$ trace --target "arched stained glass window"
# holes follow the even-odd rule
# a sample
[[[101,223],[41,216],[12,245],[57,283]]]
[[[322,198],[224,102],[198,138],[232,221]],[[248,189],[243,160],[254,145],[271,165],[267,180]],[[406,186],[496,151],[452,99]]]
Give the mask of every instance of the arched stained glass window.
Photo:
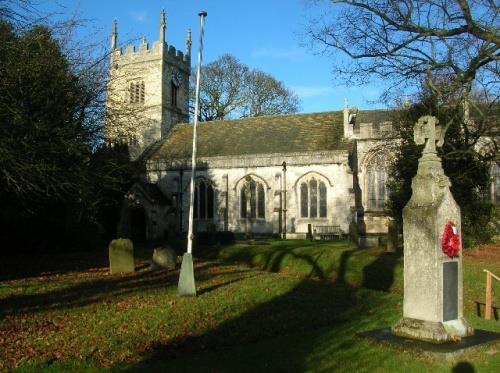
[[[382,153],[379,153],[372,157],[366,167],[366,182],[367,204],[367,209],[381,209],[385,208],[387,199],[387,186],[386,188],[387,175],[388,159],[386,155]]]
[[[200,180],[195,186],[194,205],[194,219],[213,219],[214,215],[214,191],[212,185],[208,181],[204,180]]]
[[[300,184],[300,216],[304,218],[326,218],[327,214],[327,189],[325,184],[323,181],[319,181],[312,177],[311,179],[304,181]]]
[[[258,218],[265,219],[265,192],[263,184],[250,178],[243,186],[240,192],[240,214],[241,218],[249,218],[253,219]]]

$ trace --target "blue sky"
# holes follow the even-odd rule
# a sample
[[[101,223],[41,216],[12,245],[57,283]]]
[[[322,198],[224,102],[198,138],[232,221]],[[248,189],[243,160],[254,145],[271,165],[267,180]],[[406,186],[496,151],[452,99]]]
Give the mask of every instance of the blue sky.
[[[350,87],[335,85],[331,74],[332,58],[315,54],[306,46],[302,46],[307,40],[302,37],[308,17],[315,11],[308,6],[306,0],[257,0],[251,1],[217,0],[65,0],[57,1],[39,0],[39,8],[45,11],[56,11],[65,15],[75,14],[89,21],[82,31],[91,33],[97,29],[99,38],[108,46],[113,18],[118,20],[119,44],[134,41],[137,45],[139,38],[145,35],[149,43],[158,39],[159,27],[159,16],[161,9],[165,9],[167,17],[167,27],[166,36],[167,42],[184,51],[186,30],[191,28],[193,33],[193,56],[196,56],[199,27],[198,11],[207,10],[203,57],[204,64],[214,60],[223,53],[229,53],[252,68],[258,68],[272,75],[298,94],[301,101],[301,112],[314,112],[340,110],[346,97],[351,105],[356,105],[362,109],[381,107],[383,105],[370,103],[378,98],[380,91],[376,86]],[[193,57],[192,64],[197,62]]]

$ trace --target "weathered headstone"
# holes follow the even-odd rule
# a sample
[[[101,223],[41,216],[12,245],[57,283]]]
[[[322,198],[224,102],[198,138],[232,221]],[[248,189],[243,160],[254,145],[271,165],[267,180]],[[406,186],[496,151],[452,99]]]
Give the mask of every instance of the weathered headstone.
[[[130,239],[120,238],[111,241],[109,245],[109,250],[110,274],[125,273],[134,272],[135,270],[134,250],[132,241]]]
[[[159,247],[154,249],[152,258],[151,269],[164,269],[171,270],[175,269],[177,260],[177,256],[175,250],[169,247]]]
[[[417,144],[425,144],[422,156],[419,160],[417,175],[412,179],[412,196],[403,211],[404,257],[404,290],[403,319],[391,329],[393,334],[434,343],[441,343],[472,335],[474,331],[463,318],[462,275],[462,254],[460,249],[456,255],[448,256],[443,251],[441,245],[444,230],[447,225],[453,225],[453,229],[460,235],[461,227],[460,210],[449,189],[451,183],[444,173],[441,162],[436,152],[436,144],[442,146],[444,139],[444,132],[440,126],[436,127],[437,119],[429,116],[419,118],[415,128],[414,137]]]
[[[397,222],[394,220],[390,220],[388,224],[388,231],[386,249],[387,252],[396,252],[398,248],[399,234],[399,228]]]

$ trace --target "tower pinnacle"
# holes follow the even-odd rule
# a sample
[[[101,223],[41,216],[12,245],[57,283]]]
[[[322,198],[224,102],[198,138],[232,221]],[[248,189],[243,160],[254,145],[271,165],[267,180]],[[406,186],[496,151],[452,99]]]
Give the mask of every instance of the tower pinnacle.
[[[188,29],[186,37],[186,56],[190,56],[191,54],[191,48],[192,44],[191,35],[191,29]]]
[[[160,42],[165,42],[166,21],[165,16],[165,11],[162,9],[160,16]]]
[[[117,28],[117,23],[116,18],[113,22],[112,26],[111,43],[111,49],[113,50],[117,48],[117,39],[118,35]]]

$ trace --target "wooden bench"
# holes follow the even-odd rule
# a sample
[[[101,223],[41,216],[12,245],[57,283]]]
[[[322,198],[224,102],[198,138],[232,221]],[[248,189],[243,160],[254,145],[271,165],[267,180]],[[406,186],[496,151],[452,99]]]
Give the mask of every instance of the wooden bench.
[[[344,234],[344,233],[340,228],[340,226],[328,226],[324,225],[326,226],[314,226],[313,235],[314,239],[325,240],[337,239],[341,239]]]

